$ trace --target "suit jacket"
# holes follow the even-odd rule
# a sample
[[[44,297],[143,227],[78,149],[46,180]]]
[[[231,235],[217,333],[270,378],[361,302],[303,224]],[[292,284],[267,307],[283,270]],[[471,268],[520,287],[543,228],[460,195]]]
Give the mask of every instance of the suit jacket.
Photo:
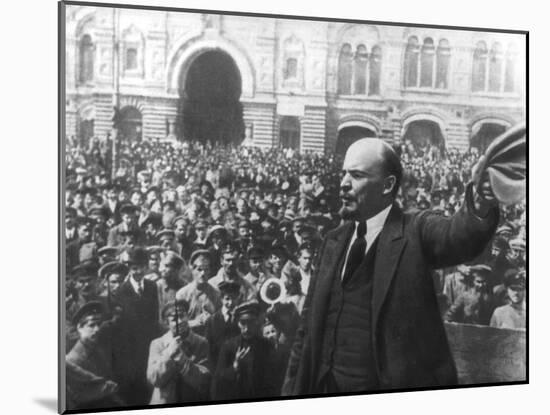
[[[440,313],[431,275],[431,269],[451,266],[465,262],[477,256],[489,241],[498,223],[498,208],[491,210],[486,218],[478,218],[473,213],[471,187],[465,203],[451,219],[427,211],[415,214],[404,214],[398,206],[394,205],[379,236],[373,273],[372,322],[371,338],[375,364],[381,389],[424,387],[457,384],[457,376]],[[354,230],[354,223],[346,223],[327,234],[318,257],[317,274],[310,285],[304,308],[302,324],[298,331],[291,355],[283,389],[283,395],[295,395],[316,393],[320,390],[317,382],[321,358],[325,320],[327,316],[333,278],[339,278],[341,271],[341,263]]]
[[[141,298],[135,291],[129,280],[125,281],[117,291],[115,301],[122,307],[122,314],[119,324],[121,329],[116,333],[117,341],[117,366],[122,379],[133,379],[142,378],[144,383],[150,342],[160,334],[160,328],[158,316],[158,295],[156,283],[143,279],[143,294]]]
[[[103,206],[107,212],[108,212],[109,216],[113,218],[115,223],[119,223],[121,219],[120,210],[121,203],[117,201],[115,205],[114,210],[112,210],[107,200],[104,202]]]
[[[217,310],[214,314],[210,316],[206,323],[205,335],[208,341],[210,352],[210,361],[214,369],[216,367],[220,350],[224,342],[230,338],[237,336],[240,332],[236,321],[230,322],[225,321],[221,310]]]
[[[208,342],[202,337],[190,331],[188,337],[183,340],[182,347],[189,360],[185,362],[172,359],[166,351],[173,339],[172,331],[168,331],[167,333],[151,342],[148,362],[147,377],[150,384],[154,387],[150,404],[160,404],[202,401],[208,399],[210,377],[211,378],[208,359]]]

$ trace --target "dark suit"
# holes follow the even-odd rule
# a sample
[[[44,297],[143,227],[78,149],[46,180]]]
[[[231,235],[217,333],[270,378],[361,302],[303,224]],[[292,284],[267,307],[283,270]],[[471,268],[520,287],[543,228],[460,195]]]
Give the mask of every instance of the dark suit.
[[[115,346],[116,366],[116,376],[121,388],[120,393],[129,404],[149,404],[150,394],[146,379],[146,371],[150,344],[161,332],[158,321],[158,295],[156,283],[148,280],[143,280],[143,292],[141,296],[137,294],[129,280],[122,284],[117,292],[115,301],[122,307],[122,314],[120,322],[120,329],[116,334]]]
[[[372,289],[370,337],[373,362],[378,389],[405,388],[451,385],[457,383],[456,369],[449,347],[431,277],[431,270],[463,263],[477,256],[489,241],[498,223],[498,209],[492,209],[486,218],[482,219],[473,216],[472,196],[470,192],[467,203],[450,219],[430,212],[405,215],[397,205],[393,206],[378,238],[372,274]],[[302,323],[293,346],[283,390],[283,395],[294,395],[320,393],[326,390],[319,383],[320,362],[323,355],[323,344],[325,325],[334,279],[340,277],[345,254],[354,230],[354,223],[346,223],[327,234],[320,251],[316,277],[312,280],[305,304]]]
[[[219,310],[209,318],[206,323],[205,336],[208,341],[210,352],[210,362],[213,368],[216,368],[220,349],[224,342],[240,333],[237,323],[235,321],[231,322],[227,322],[225,321],[221,310]]]
[[[107,200],[104,202],[103,206],[110,217],[112,217],[114,221],[114,223],[119,223],[121,219],[120,211],[120,207],[122,205],[118,202],[116,202],[114,206],[114,210],[112,209],[111,208]]]

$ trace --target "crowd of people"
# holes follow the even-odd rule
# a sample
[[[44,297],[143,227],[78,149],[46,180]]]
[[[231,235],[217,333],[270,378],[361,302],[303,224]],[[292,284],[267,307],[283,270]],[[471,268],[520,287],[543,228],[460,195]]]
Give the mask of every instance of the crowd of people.
[[[305,298],[316,268],[317,254],[326,233],[343,222],[338,214],[342,158],[335,154],[302,153],[287,149],[146,140],[118,143],[114,169],[111,140],[66,140],[65,183],[66,362],[68,407],[73,409],[257,398],[280,395],[291,345],[302,314]],[[525,328],[526,239],[525,204],[501,207],[500,225],[487,251],[473,262],[434,272],[433,279],[444,321],[516,329]],[[451,217],[463,202],[466,184],[471,180],[471,169],[480,156],[474,147],[467,152],[431,146],[420,148],[405,140],[396,148],[405,171],[396,202],[407,212],[430,210]]]

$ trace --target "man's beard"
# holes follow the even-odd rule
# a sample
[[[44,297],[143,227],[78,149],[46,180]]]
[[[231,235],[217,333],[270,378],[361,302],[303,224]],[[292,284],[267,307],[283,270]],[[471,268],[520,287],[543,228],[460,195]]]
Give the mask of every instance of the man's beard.
[[[347,207],[343,205],[342,206],[339,211],[339,215],[340,215],[342,219],[347,220],[354,220],[357,216],[357,212],[356,210],[352,210]]]
[[[238,274],[237,273],[237,269],[235,268],[231,268],[225,271],[225,273],[226,277],[231,280],[232,280],[236,279]]]

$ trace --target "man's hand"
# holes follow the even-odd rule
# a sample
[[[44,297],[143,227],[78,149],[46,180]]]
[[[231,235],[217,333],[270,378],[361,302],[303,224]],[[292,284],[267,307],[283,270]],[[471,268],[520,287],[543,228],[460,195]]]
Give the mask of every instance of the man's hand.
[[[109,380],[108,379],[105,383],[104,387],[107,394],[113,394],[117,392],[118,390],[118,384],[113,381]]]
[[[241,362],[248,354],[250,351],[250,346],[246,347],[239,347],[236,353],[235,358],[233,365],[233,369],[238,370]]]
[[[114,307],[113,305],[112,316],[112,323],[117,322],[121,319],[123,314],[123,310],[121,306],[117,305],[115,305]]]
[[[181,344],[182,346],[182,341],[181,336],[176,336],[176,338],[175,336],[170,344],[169,344],[167,352],[172,360],[174,360],[182,353]]]
[[[198,316],[197,320],[199,324],[200,325],[204,325],[210,317],[211,315],[205,308],[202,313]]]

